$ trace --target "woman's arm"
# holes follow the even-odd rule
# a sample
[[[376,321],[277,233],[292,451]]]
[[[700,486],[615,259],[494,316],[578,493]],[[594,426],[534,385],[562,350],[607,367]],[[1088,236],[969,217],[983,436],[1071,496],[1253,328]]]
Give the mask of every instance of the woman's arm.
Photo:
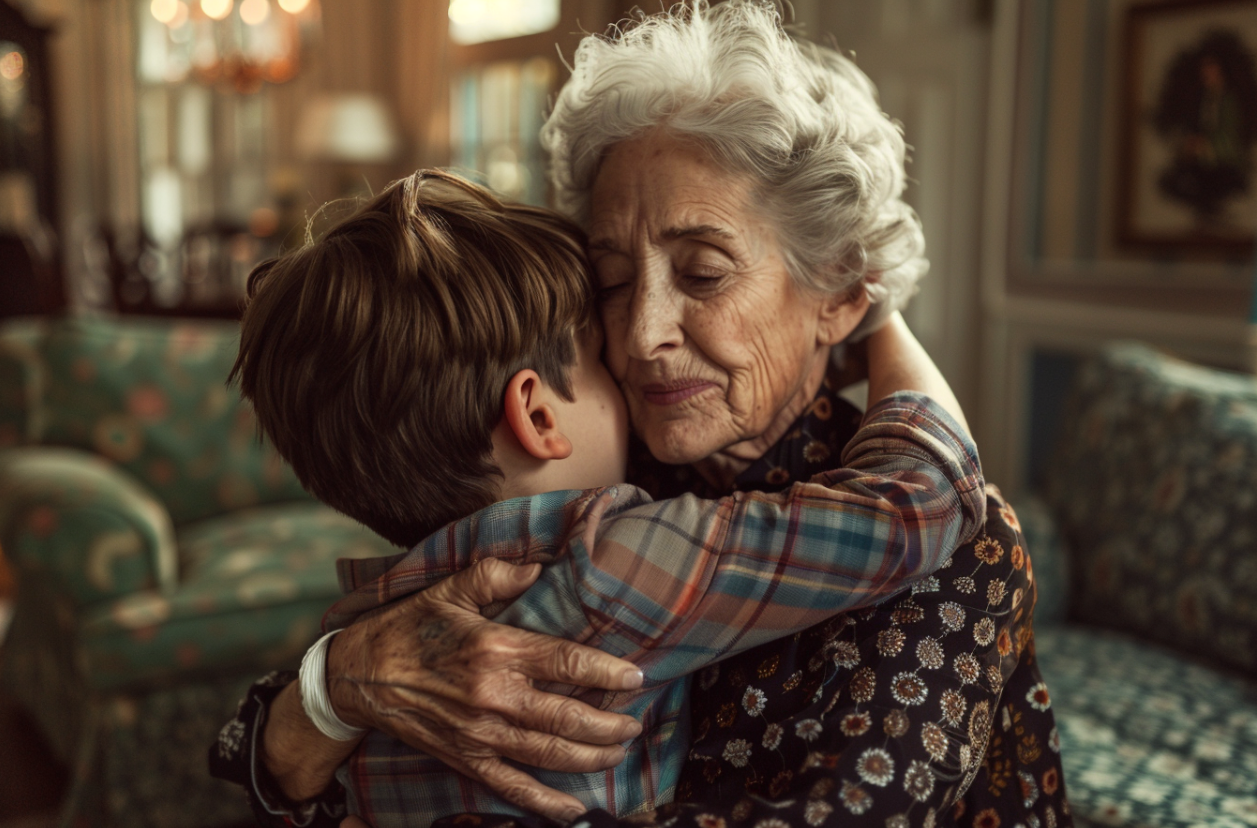
[[[330,640],[327,675],[363,675],[370,681],[357,685],[332,681],[329,687],[337,714],[347,723],[379,729],[447,761],[527,809],[561,818],[584,810],[575,799],[541,785],[500,760],[502,756],[557,769],[597,770],[615,765],[624,754],[618,744],[640,733],[640,725],[629,717],[603,712],[570,698],[532,690],[532,680],[612,690],[632,689],[642,682],[638,667],[587,647],[491,623],[480,616],[478,607],[513,598],[535,581],[538,567],[515,567],[493,561],[453,577],[354,626]],[[224,728],[224,736],[211,750],[211,773],[245,786],[262,825],[323,825],[344,801],[333,781],[333,773],[358,743],[333,741],[318,731],[304,714],[295,681],[277,692],[264,680],[251,691],[247,712]],[[400,705],[413,714],[378,716],[376,712]]]
[[[602,711],[569,697],[535,690],[532,682],[551,682],[550,675],[566,676],[557,683],[607,690],[636,689],[644,681],[639,667],[569,640],[501,626],[482,618],[479,608],[516,598],[537,580],[541,567],[519,567],[487,559],[378,614],[361,619],[331,640],[344,639],[343,647],[328,662],[329,691],[338,714],[350,725],[378,729],[439,759],[465,775],[488,785],[509,801],[531,812],[571,817],[585,810],[577,799],[544,786],[502,758],[565,772],[592,772],[615,766],[625,757],[621,743],[640,735],[642,725],[630,717]]]
[[[285,797],[293,801],[312,800],[325,791],[332,779],[336,769],[352,754],[362,739],[339,741],[324,736],[312,723],[303,710],[298,683],[294,682],[285,687],[271,704],[267,721],[262,733],[262,744],[259,758]]]

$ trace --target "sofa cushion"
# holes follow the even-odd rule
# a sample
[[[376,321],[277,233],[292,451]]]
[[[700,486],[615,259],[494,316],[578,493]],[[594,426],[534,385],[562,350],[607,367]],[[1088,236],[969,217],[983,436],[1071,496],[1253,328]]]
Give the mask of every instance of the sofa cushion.
[[[225,384],[238,349],[238,325],[233,323],[87,319],[77,318],[52,321],[39,349],[42,379],[39,443],[89,450],[113,460],[162,497],[176,526],[243,507],[296,499],[309,500],[294,475],[269,444],[259,443],[255,417],[236,391]]]
[[[100,688],[143,686],[189,672],[217,675],[254,669],[260,672],[295,661],[318,635],[322,614],[339,596],[335,563],[337,557],[370,557],[393,553],[397,549],[350,519],[317,504],[293,504],[238,511],[229,516],[207,520],[183,529],[179,537],[181,584],[176,592],[142,591],[90,608],[80,622],[89,682]]]
[[[1064,623],[1067,613],[1069,581],[1068,554],[1048,505],[1040,497],[1028,495],[1018,503],[1017,512],[1020,527],[1026,542],[1026,549],[1033,562],[1037,596],[1034,611],[1036,629]]]
[[[34,439],[37,433],[38,421],[35,408],[39,397],[38,344],[44,335],[46,324],[44,320],[30,317],[19,317],[0,322],[0,449],[22,445]]]
[[[1069,798],[1079,824],[1136,825],[1151,828],[1257,826],[1257,684],[1238,674],[1216,670],[1122,634],[1068,625],[1036,631],[1036,652],[1045,681],[1051,690]]]
[[[1190,365],[1136,345],[1114,347],[1082,368],[1048,481],[1048,496],[1071,555],[1071,617],[1140,634],[1193,655],[1204,655],[1257,675],[1257,463],[1257,383],[1252,378]]]

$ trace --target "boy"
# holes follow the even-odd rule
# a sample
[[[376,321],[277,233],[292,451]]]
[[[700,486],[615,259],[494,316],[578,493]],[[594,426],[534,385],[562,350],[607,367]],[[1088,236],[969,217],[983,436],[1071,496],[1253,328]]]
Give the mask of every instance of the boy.
[[[669,802],[688,745],[688,674],[715,660],[811,626],[829,616],[877,602],[937,568],[945,555],[981,527],[986,503],[975,450],[960,426],[919,394],[889,395],[906,350],[891,331],[870,340],[870,412],[842,458],[847,465],[779,494],[740,493],[714,502],[688,496],[656,503],[638,489],[622,484],[627,456],[627,415],[616,385],[598,359],[601,342],[580,231],[548,210],[501,203],[484,189],[446,173],[425,171],[395,183],[318,241],[258,268],[251,277],[239,358],[233,371],[268,435],[311,493],[412,552],[377,561],[342,561],[342,584],[353,591],[324,617],[333,630],[488,556],[545,565],[540,580],[495,618],[517,626],[570,638],[635,661],[648,677],[642,690],[605,696],[600,706],[639,718],[644,729],[618,768],[602,773],[536,773],[540,781],[574,795],[588,807],[623,814]],[[419,825],[462,811],[520,812],[485,788],[384,734],[371,732],[338,775],[350,793],[350,810],[375,826]],[[327,735],[348,741],[362,738],[331,711],[319,681],[318,644],[301,683],[305,710]],[[372,688],[364,681],[357,688],[370,703]]]

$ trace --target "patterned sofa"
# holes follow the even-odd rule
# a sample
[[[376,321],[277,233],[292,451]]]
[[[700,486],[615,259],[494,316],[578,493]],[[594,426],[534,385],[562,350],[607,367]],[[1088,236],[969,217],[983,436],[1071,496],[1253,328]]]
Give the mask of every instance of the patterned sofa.
[[[1040,581],[1035,643],[1056,712],[1069,796],[1079,825],[1239,827],[1257,825],[1257,379],[1186,364],[1137,345],[1122,344],[1110,348],[1081,367],[1062,422],[1043,500],[1019,511]]]
[[[273,450],[259,443],[252,413],[224,383],[237,349],[237,324],[63,319],[10,321],[0,327],[0,545],[18,573],[18,595],[12,626],[0,657],[0,690],[28,707],[73,776],[61,824],[218,826],[250,822],[240,791],[208,778],[205,752],[251,680],[275,667],[292,665],[317,634],[321,612],[339,596],[332,560],[339,555],[380,555],[394,550],[383,540],[311,500]]]

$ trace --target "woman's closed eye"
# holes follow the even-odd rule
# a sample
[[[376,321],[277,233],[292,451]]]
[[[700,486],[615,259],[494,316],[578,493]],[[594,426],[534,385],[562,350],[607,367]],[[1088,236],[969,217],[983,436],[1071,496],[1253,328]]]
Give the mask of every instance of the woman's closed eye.
[[[688,293],[700,295],[717,291],[723,287],[729,275],[727,270],[706,266],[689,266],[678,276],[682,288]]]
[[[595,277],[596,299],[600,302],[628,294],[634,281],[634,275],[631,261],[620,255],[612,253],[604,253],[600,255],[595,254],[593,262]]]
[[[615,299],[627,297],[631,289],[632,283],[628,281],[611,284],[600,284],[596,291],[595,297],[599,303],[603,303],[615,300]]]

